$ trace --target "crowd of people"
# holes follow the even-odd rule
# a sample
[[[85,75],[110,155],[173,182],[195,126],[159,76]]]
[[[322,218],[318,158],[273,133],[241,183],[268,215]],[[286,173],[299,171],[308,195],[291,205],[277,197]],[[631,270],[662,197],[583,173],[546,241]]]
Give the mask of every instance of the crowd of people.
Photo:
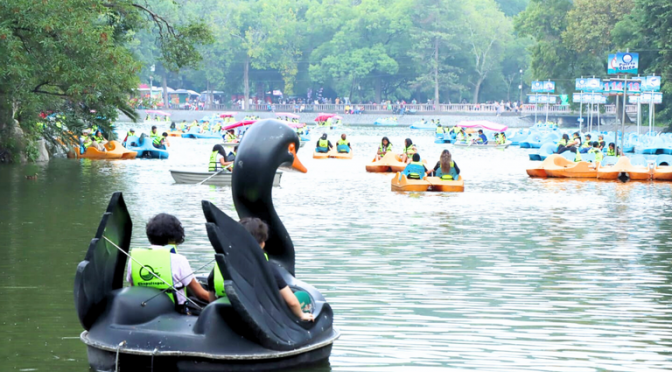
[[[598,135],[598,139],[596,141],[592,141],[592,137],[590,134],[586,134],[583,141],[579,133],[576,132],[572,134],[571,140],[568,134],[563,134],[557,145],[556,153],[561,154],[565,152],[570,152],[575,153],[575,162],[582,161],[581,154],[590,153],[595,154],[595,161],[597,162],[602,161],[604,155],[609,156],[621,156],[623,155],[619,147],[616,147],[615,143],[610,143],[607,145],[603,135]]]

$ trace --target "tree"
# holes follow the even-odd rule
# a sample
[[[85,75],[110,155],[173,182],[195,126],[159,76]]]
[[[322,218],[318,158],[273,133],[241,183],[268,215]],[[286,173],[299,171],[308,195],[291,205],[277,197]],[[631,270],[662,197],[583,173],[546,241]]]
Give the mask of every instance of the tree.
[[[573,7],[567,14],[567,27],[562,33],[562,39],[566,46],[572,49],[579,53],[587,52],[600,58],[606,57],[606,54],[612,50],[613,46],[611,31],[617,23],[630,13],[634,5],[633,0],[575,0]]]
[[[64,0],[56,2],[27,0],[19,2],[0,2],[0,115],[0,135],[4,140],[0,146],[14,151],[21,150],[16,144],[26,137],[33,139],[41,136],[55,143],[56,138],[78,133],[91,123],[95,123],[111,134],[110,124],[120,110],[133,119],[137,114],[127,105],[128,96],[137,85],[141,66],[126,44],[131,41],[134,31],[150,25],[158,29],[158,38],[164,60],[176,67],[186,66],[199,56],[193,52],[194,39],[207,40],[209,33],[200,24],[174,25],[148,7],[125,0],[100,1],[94,0]],[[54,125],[38,126],[39,112],[59,112],[65,115],[65,127]]]
[[[483,82],[491,71],[499,66],[503,56],[504,47],[512,38],[512,23],[498,8],[494,0],[472,0],[464,3],[461,24],[464,31],[463,41],[466,49],[471,53],[473,60],[472,70],[475,74],[472,82],[473,88],[473,102],[478,103],[479,91]]]
[[[528,68],[530,61],[530,56],[528,48],[533,44],[532,39],[528,37],[514,38],[512,41],[506,44],[503,58],[501,66],[501,76],[507,88],[507,100],[511,101],[511,87],[515,81],[522,78],[521,74]]]
[[[413,88],[432,88],[435,104],[440,104],[440,86],[448,89],[455,88],[457,83],[457,74],[460,70],[451,64],[448,60],[451,56],[451,52],[455,52],[459,48],[457,44],[458,26],[453,20],[459,17],[460,8],[461,4],[450,0],[423,0],[415,9],[412,33],[413,47],[409,53],[418,67],[417,70],[418,76],[412,83]]]

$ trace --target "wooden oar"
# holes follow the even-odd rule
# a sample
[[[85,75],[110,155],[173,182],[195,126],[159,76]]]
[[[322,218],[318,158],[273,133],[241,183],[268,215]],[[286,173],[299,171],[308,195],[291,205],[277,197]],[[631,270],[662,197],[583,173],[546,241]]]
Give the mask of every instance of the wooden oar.
[[[207,181],[213,177],[224,171],[225,171],[225,169],[221,169],[221,170],[213,174],[202,181],[196,184],[199,185],[200,185]]]

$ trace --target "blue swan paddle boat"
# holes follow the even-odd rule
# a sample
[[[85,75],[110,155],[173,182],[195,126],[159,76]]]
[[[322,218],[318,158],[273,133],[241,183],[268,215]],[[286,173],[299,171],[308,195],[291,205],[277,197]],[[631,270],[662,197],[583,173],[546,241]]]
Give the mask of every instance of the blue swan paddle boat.
[[[131,241],[132,223],[121,192],[113,195],[84,259],[77,267],[74,289],[75,305],[80,322],[84,330],[80,337],[87,346],[89,364],[96,370],[213,371],[263,371],[297,367],[326,360],[330,355],[333,342],[341,335],[333,326],[333,311],[321,293],[312,286],[295,278],[295,251],[291,238],[274,209],[271,195],[273,179],[279,165],[288,163],[297,169],[305,171],[296,154],[299,147],[299,137],[288,125],[275,120],[264,120],[249,129],[240,145],[232,177],[232,191],[235,208],[240,217],[259,217],[269,225],[269,238],[266,243],[267,260],[255,239],[239,224],[207,200],[202,202],[206,231],[213,249],[212,253],[223,277],[227,296],[204,306],[199,316],[179,314],[169,296],[157,289],[146,287],[123,287],[123,276]],[[280,296],[270,265],[277,265],[283,278],[294,292],[300,291],[315,316],[315,322],[301,322],[293,315]]]
[[[169,154],[165,147],[159,148],[155,148],[150,137],[143,136],[139,137],[133,136],[129,136],[126,141],[124,145],[128,150],[137,152],[136,158],[166,159],[168,160]]]

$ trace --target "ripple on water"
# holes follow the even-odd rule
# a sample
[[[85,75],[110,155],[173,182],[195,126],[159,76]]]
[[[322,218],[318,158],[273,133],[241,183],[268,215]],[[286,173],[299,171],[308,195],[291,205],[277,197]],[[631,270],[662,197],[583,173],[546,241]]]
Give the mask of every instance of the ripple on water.
[[[309,170],[307,174],[285,172],[281,187],[273,190],[275,205],[297,248],[297,275],[325,293],[336,314],[336,325],[343,333],[333,350],[329,365],[308,370],[369,371],[445,370],[520,371],[660,371],[672,369],[670,318],[670,239],[672,211],[671,184],[630,183],[626,184],[572,180],[537,180],[526,177],[527,150],[511,148],[504,151],[457,148],[433,143],[433,133],[399,129],[345,128],[355,149],[354,160],[312,160],[310,144],[300,150],[299,157]],[[32,280],[11,285],[34,284],[43,292],[61,291],[46,298],[54,305],[49,318],[69,320],[59,327],[53,322],[41,322],[42,337],[28,331],[33,324],[21,320],[29,310],[12,312],[7,318],[18,326],[0,325],[1,333],[16,340],[4,348],[5,365],[59,371],[73,370],[64,360],[54,364],[50,347],[41,347],[43,338],[59,345],[53,353],[78,360],[79,370],[86,371],[84,347],[77,341],[55,339],[81,331],[74,316],[69,290],[75,266],[82,256],[111,192],[122,190],[134,220],[133,246],[145,245],[144,222],[159,211],[175,214],[183,221],[188,238],[181,250],[196,268],[212,260],[199,201],[206,199],[235,216],[229,189],[173,184],[168,168],[203,169],[213,141],[171,139],[171,157],[166,161],[53,161],[46,180],[20,188],[20,177],[0,179],[1,185],[9,187],[11,198],[0,197],[12,213],[0,213],[0,236],[11,239],[11,264],[0,262],[0,269],[10,277],[17,276],[39,252],[25,224],[36,219],[23,208],[38,196],[50,207],[42,210],[45,223],[32,228],[53,250],[67,252],[66,258],[54,256],[56,283],[46,282],[38,263]],[[374,155],[382,133],[388,135],[397,150],[405,137],[411,137],[432,167],[443,147],[450,149],[464,176],[467,190],[461,194],[391,193],[389,175],[365,173],[364,166]],[[35,297],[19,297],[13,306],[30,310]],[[59,186],[59,172],[69,172],[74,183]],[[65,239],[47,240],[58,228]],[[18,290],[0,287],[0,294],[11,295]],[[74,204],[78,213],[62,216]],[[79,203],[83,194],[91,203]]]

